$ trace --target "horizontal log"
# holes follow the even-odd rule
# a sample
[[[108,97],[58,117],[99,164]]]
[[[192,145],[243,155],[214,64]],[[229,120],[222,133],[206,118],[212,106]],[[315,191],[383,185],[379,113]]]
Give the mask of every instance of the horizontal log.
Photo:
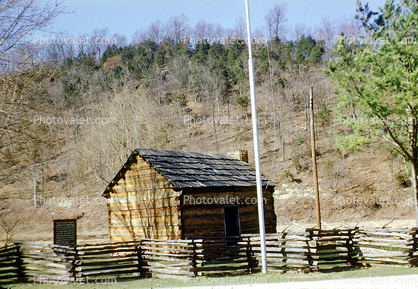
[[[43,283],[50,284],[67,284],[71,282],[74,282],[74,277],[73,277],[69,275],[56,275],[43,273],[40,275],[39,273],[35,272],[25,272],[25,276],[29,277],[33,277],[31,278],[25,278],[26,280],[31,282],[34,283],[38,283],[45,284]]]
[[[147,249],[163,250],[179,252],[184,252],[192,250],[193,248],[197,248],[198,247],[191,244],[184,244],[180,243],[177,245],[172,243],[168,243],[160,242],[161,243],[153,242],[148,242],[144,241],[140,247],[142,250]]]
[[[397,243],[404,244],[412,244],[414,243],[414,239],[413,238],[403,239],[398,239],[390,238],[392,239],[386,238],[373,237],[365,236],[355,237],[355,241],[370,241],[377,242],[392,243],[399,244]]]
[[[154,275],[155,274],[161,273],[173,275],[183,275],[190,276],[191,270],[190,270],[191,268],[184,269],[176,268],[168,268],[156,267],[158,268],[152,267],[147,267],[149,268],[144,268]]]
[[[239,258],[241,259],[234,260],[216,261],[205,261],[201,264],[204,266],[208,266],[209,265],[211,266],[227,264],[248,264],[248,259],[244,258],[246,259]]]
[[[131,227],[140,226],[138,227],[161,226],[167,227],[176,226],[180,226],[181,222],[179,216],[180,215],[172,215],[168,216],[163,216],[155,217],[157,216],[143,217],[139,217],[117,218],[111,218],[110,223],[112,227],[125,227],[123,226]]]
[[[154,278],[165,279],[169,278],[170,279],[179,279],[183,280],[184,279],[188,279],[195,276],[194,273],[185,274],[187,273],[185,273],[181,275],[174,275],[166,274],[156,273],[152,273],[152,277]]]
[[[305,253],[312,252],[312,248],[310,251],[310,248],[295,248],[291,247],[281,248],[275,248],[269,247],[265,249],[267,250],[266,251],[273,253],[273,252],[292,253]],[[252,249],[254,250],[252,251],[257,252],[261,250],[261,249],[257,247]]]
[[[104,266],[106,266],[104,267],[114,264],[128,263],[127,262],[131,265],[138,265],[140,261],[138,258],[130,258],[132,259],[117,260],[113,260],[95,261],[91,262],[87,261],[83,261],[80,266],[85,267]]]
[[[4,247],[0,248],[0,255],[1,257],[3,253],[7,253],[11,251],[18,251],[19,247],[18,245],[14,244],[13,245],[6,247]]]
[[[137,249],[131,249],[128,248],[124,249],[108,249],[100,251],[79,251],[79,255],[86,256],[93,256],[109,254],[124,253],[130,253],[135,254],[137,251]]]
[[[140,242],[153,242],[157,243],[172,244],[174,245],[179,244],[189,244],[197,242],[199,240],[189,240],[181,239],[169,240],[150,238],[142,238],[144,239],[138,238],[137,241]]]
[[[111,270],[121,269],[122,271],[127,268],[129,269],[132,268],[138,268],[140,267],[138,263],[134,264],[136,263],[129,262],[128,264],[124,263],[126,264],[111,265],[101,264],[99,265],[106,265],[100,268],[92,266],[89,265],[91,264],[81,265],[83,266],[78,266],[78,270],[77,271],[81,272],[83,274],[90,272],[97,271],[102,269]]]
[[[179,209],[175,207],[161,207],[154,209],[131,210],[123,211],[124,210],[118,211],[112,211],[109,218],[111,221],[135,219],[140,219],[138,220],[149,218],[154,218],[159,217],[160,219],[164,217],[169,218],[180,218],[181,215]]]
[[[407,253],[398,252],[380,251],[376,251],[372,252],[362,252],[362,256],[372,256],[370,257],[377,256],[394,257],[407,257],[410,255]]]
[[[372,236],[379,237],[392,238],[411,239],[413,235],[413,234],[410,233],[406,231],[402,232],[398,232],[390,230],[386,230],[382,231],[378,230],[374,230],[372,231],[359,231],[354,235],[359,237],[364,236]]]
[[[12,253],[11,251],[10,255],[2,257],[1,259],[0,257],[0,262],[4,262],[13,260],[17,260],[20,256],[20,254]]]
[[[90,259],[91,261],[104,260],[113,261],[120,260],[120,261],[132,259],[138,259],[140,255],[140,254],[133,251],[134,252],[123,254],[117,254],[97,255],[89,255],[85,256],[81,255],[77,257],[77,260],[84,262],[88,262]]]
[[[280,265],[284,265],[289,264],[287,265],[296,264],[304,264],[309,265],[310,263],[310,261],[309,260],[299,259],[278,258],[268,258],[267,261],[268,266],[272,266],[275,264]]]
[[[26,253],[22,255],[22,259],[23,258],[38,260],[42,260],[54,262],[70,262],[74,260],[76,260],[75,259],[74,255],[70,256],[62,257],[58,257],[46,255],[39,254],[33,253],[35,254]]]
[[[85,243],[79,244],[75,247],[77,248],[89,247],[93,247],[112,246],[136,246],[141,244],[141,242],[139,241],[126,241],[122,242],[115,242],[97,243]]]
[[[56,256],[60,257],[67,256],[75,255],[77,252],[74,250],[65,250],[59,249],[49,250],[39,249],[32,247],[21,247],[21,253],[23,254],[27,253],[31,254],[35,254],[47,256]]]
[[[53,268],[70,269],[71,267],[71,263],[63,264],[56,263],[44,260],[36,260],[29,258],[23,258],[22,260],[25,266],[27,265],[25,264],[34,265],[38,265],[44,267],[51,268],[49,267]]]
[[[130,242],[118,243],[114,242],[116,243],[97,244],[93,245],[94,244],[87,244],[79,245],[76,247],[77,251],[89,251],[110,249],[129,248],[135,248],[141,245],[141,242]]]
[[[200,272],[217,271],[230,271],[243,269],[248,270],[251,268],[247,265],[242,265],[240,266],[220,266],[206,267],[198,268],[197,272],[198,271]]]
[[[412,246],[400,245],[396,244],[382,243],[366,241],[358,241],[360,242],[355,242],[354,245],[356,247],[381,247],[379,248],[383,247],[395,249],[397,248],[400,249],[412,249]]]
[[[193,263],[193,261],[191,260],[180,261],[174,262],[174,259],[173,262],[166,262],[162,263],[157,261],[149,261],[143,266],[161,267],[165,268],[166,267],[170,268],[171,267],[180,267],[191,266]]]
[[[21,270],[17,268],[11,268],[9,269],[2,269],[0,272],[0,279],[7,278],[5,277],[10,276],[16,273],[16,274],[20,272],[21,272]]]
[[[25,264],[24,267],[25,274],[29,271],[37,271],[39,275],[40,274],[56,274],[64,276],[66,276],[70,274],[68,271],[69,270],[61,270],[44,267],[42,266],[40,267],[35,264]]]
[[[131,210],[139,209],[139,211],[142,207],[140,202],[132,201],[133,202],[124,203],[120,203],[108,204],[108,207],[110,211]],[[168,199],[163,199],[157,200],[152,204],[154,208],[169,207],[177,207],[180,205],[180,201],[176,198],[166,198]]]
[[[138,179],[131,178],[130,180],[126,180],[122,179],[115,185],[112,188],[112,192],[115,193],[136,192],[134,191],[153,191],[166,190],[170,185],[166,180],[162,179],[156,180],[157,181],[138,182]],[[110,198],[112,195],[111,193]]]
[[[137,267],[133,266],[129,267],[123,266],[118,267],[120,268],[111,268],[95,270],[88,270],[84,271],[84,267],[80,275],[82,277],[90,276],[94,276],[112,274],[131,274],[134,272],[139,272],[141,271]]]
[[[137,202],[141,204],[152,204],[158,200],[179,199],[179,192],[174,191],[171,189],[154,189],[149,190],[137,188],[134,189],[117,193],[113,193],[108,200],[108,204],[115,204],[124,203]],[[149,208],[146,206],[140,207],[139,206],[138,210]]]
[[[143,258],[143,260],[156,260],[165,261],[176,262],[180,262],[186,259],[178,258],[168,257],[158,256],[144,255]]]
[[[7,261],[1,261],[0,266],[0,272],[1,275],[3,271],[2,270],[4,269],[1,269],[2,268],[14,267],[18,264],[16,264],[16,260],[9,260]]]
[[[174,254],[168,253],[156,252],[146,251],[142,253],[142,255],[145,259],[146,257],[144,256],[161,256],[177,258],[188,258],[192,255],[190,254]]]
[[[339,228],[337,229],[332,229],[320,230],[319,235],[333,235],[340,234],[342,235],[353,234],[357,232],[357,229],[353,228]],[[306,231],[308,232],[315,231],[317,232],[317,229],[308,228]]]
[[[337,242],[340,243],[344,243],[351,242],[352,240],[352,238],[340,238],[337,236],[333,237],[321,238],[317,238],[313,239],[319,243],[319,244],[324,243],[333,243]]]
[[[302,242],[313,241],[303,236],[288,236],[282,237],[276,236],[278,237],[274,237],[266,238],[266,241],[277,241],[277,240],[289,242]],[[256,242],[254,243],[260,242],[260,238],[258,237],[251,237],[250,240],[252,242]]]
[[[272,261],[276,259],[287,259],[291,261],[294,260],[308,260],[310,259],[306,256],[300,255],[293,255],[295,254],[287,255],[276,254],[272,255],[268,254],[267,258],[268,262],[270,260]],[[261,258],[261,254],[256,254],[255,257],[260,258]]]
[[[52,250],[56,252],[65,252],[69,251],[70,252],[74,252],[74,248],[71,246],[67,246],[51,244],[42,243],[38,242],[28,241],[19,240],[14,242],[22,248],[28,247],[44,249],[48,250]]]
[[[341,260],[346,260],[346,262],[349,258],[346,253],[346,255],[334,255],[316,256],[311,256],[311,258],[312,260],[321,261]]]
[[[410,263],[406,260],[399,260],[387,258],[368,258],[366,257],[359,260],[361,262],[366,262],[383,263],[403,264],[408,264]]]
[[[295,269],[301,269],[310,268],[311,266],[304,264],[290,264],[286,263],[288,264],[282,264],[284,265],[279,264],[275,265],[276,264],[267,264],[268,269],[269,267],[268,271],[270,271],[270,268],[278,268]]]

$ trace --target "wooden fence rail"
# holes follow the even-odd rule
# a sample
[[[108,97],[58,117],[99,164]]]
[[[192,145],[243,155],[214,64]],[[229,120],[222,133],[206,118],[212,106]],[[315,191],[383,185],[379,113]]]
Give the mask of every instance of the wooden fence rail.
[[[0,249],[0,284],[11,283],[20,281],[21,277],[21,258],[20,247],[16,244],[9,247]]]
[[[418,258],[417,246],[418,236],[418,228],[406,229],[378,228],[360,228],[362,229],[357,231],[353,239],[354,245],[358,250],[358,254],[355,256],[358,262],[369,264],[409,265],[413,266],[417,266]]]
[[[222,274],[246,274],[260,271],[260,240],[258,235],[243,235],[238,238],[210,238],[187,240],[172,240],[140,239],[130,242],[95,244],[85,244],[69,247],[22,241],[16,241],[14,245],[0,250],[0,284],[16,282],[67,283],[94,278],[111,278],[118,279],[155,277],[186,278],[197,276],[214,276]],[[326,230],[308,229],[302,232],[288,231],[266,235],[267,263],[269,272],[308,271],[321,271],[336,270],[374,264],[395,264],[413,266],[418,266],[418,228],[406,229],[364,228],[362,227]]]

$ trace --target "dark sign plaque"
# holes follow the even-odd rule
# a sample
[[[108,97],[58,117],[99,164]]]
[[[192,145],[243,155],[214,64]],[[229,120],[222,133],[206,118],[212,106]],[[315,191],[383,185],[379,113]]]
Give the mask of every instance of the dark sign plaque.
[[[76,245],[77,227],[76,223],[76,219],[67,219],[63,220],[54,220],[54,244],[58,245],[69,246],[74,246]]]

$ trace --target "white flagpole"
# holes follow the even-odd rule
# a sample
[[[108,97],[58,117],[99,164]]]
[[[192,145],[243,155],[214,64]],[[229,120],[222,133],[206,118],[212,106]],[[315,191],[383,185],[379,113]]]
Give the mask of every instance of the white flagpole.
[[[263,196],[261,179],[260,166],[259,145],[258,132],[257,115],[257,111],[255,91],[254,72],[252,54],[251,30],[250,25],[249,7],[248,0],[246,0],[247,33],[248,39],[249,63],[249,75],[250,87],[251,99],[253,132],[254,150],[255,161],[256,177],[257,192],[258,210],[259,228],[260,234],[261,254],[262,264],[262,273],[266,273],[267,271],[266,249],[265,238],[265,224],[264,215]]]

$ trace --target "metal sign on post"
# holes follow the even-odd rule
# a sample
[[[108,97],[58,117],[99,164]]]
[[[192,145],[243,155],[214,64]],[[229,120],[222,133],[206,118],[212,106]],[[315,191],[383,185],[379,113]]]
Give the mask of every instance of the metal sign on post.
[[[77,228],[76,219],[67,219],[63,220],[54,220],[54,245],[71,246],[75,246],[77,242]]]
[[[248,0],[246,0],[247,31],[248,40],[249,62],[249,76],[251,97],[252,117],[253,130],[254,152],[255,159],[256,179],[257,194],[258,210],[259,226],[260,234],[261,254],[262,264],[262,273],[266,273],[267,271],[266,249],[265,236],[265,228],[264,211],[263,198],[261,178],[260,168],[259,145],[258,135],[257,114],[257,110],[255,92],[254,72],[252,54],[251,31],[250,24],[249,7]]]

